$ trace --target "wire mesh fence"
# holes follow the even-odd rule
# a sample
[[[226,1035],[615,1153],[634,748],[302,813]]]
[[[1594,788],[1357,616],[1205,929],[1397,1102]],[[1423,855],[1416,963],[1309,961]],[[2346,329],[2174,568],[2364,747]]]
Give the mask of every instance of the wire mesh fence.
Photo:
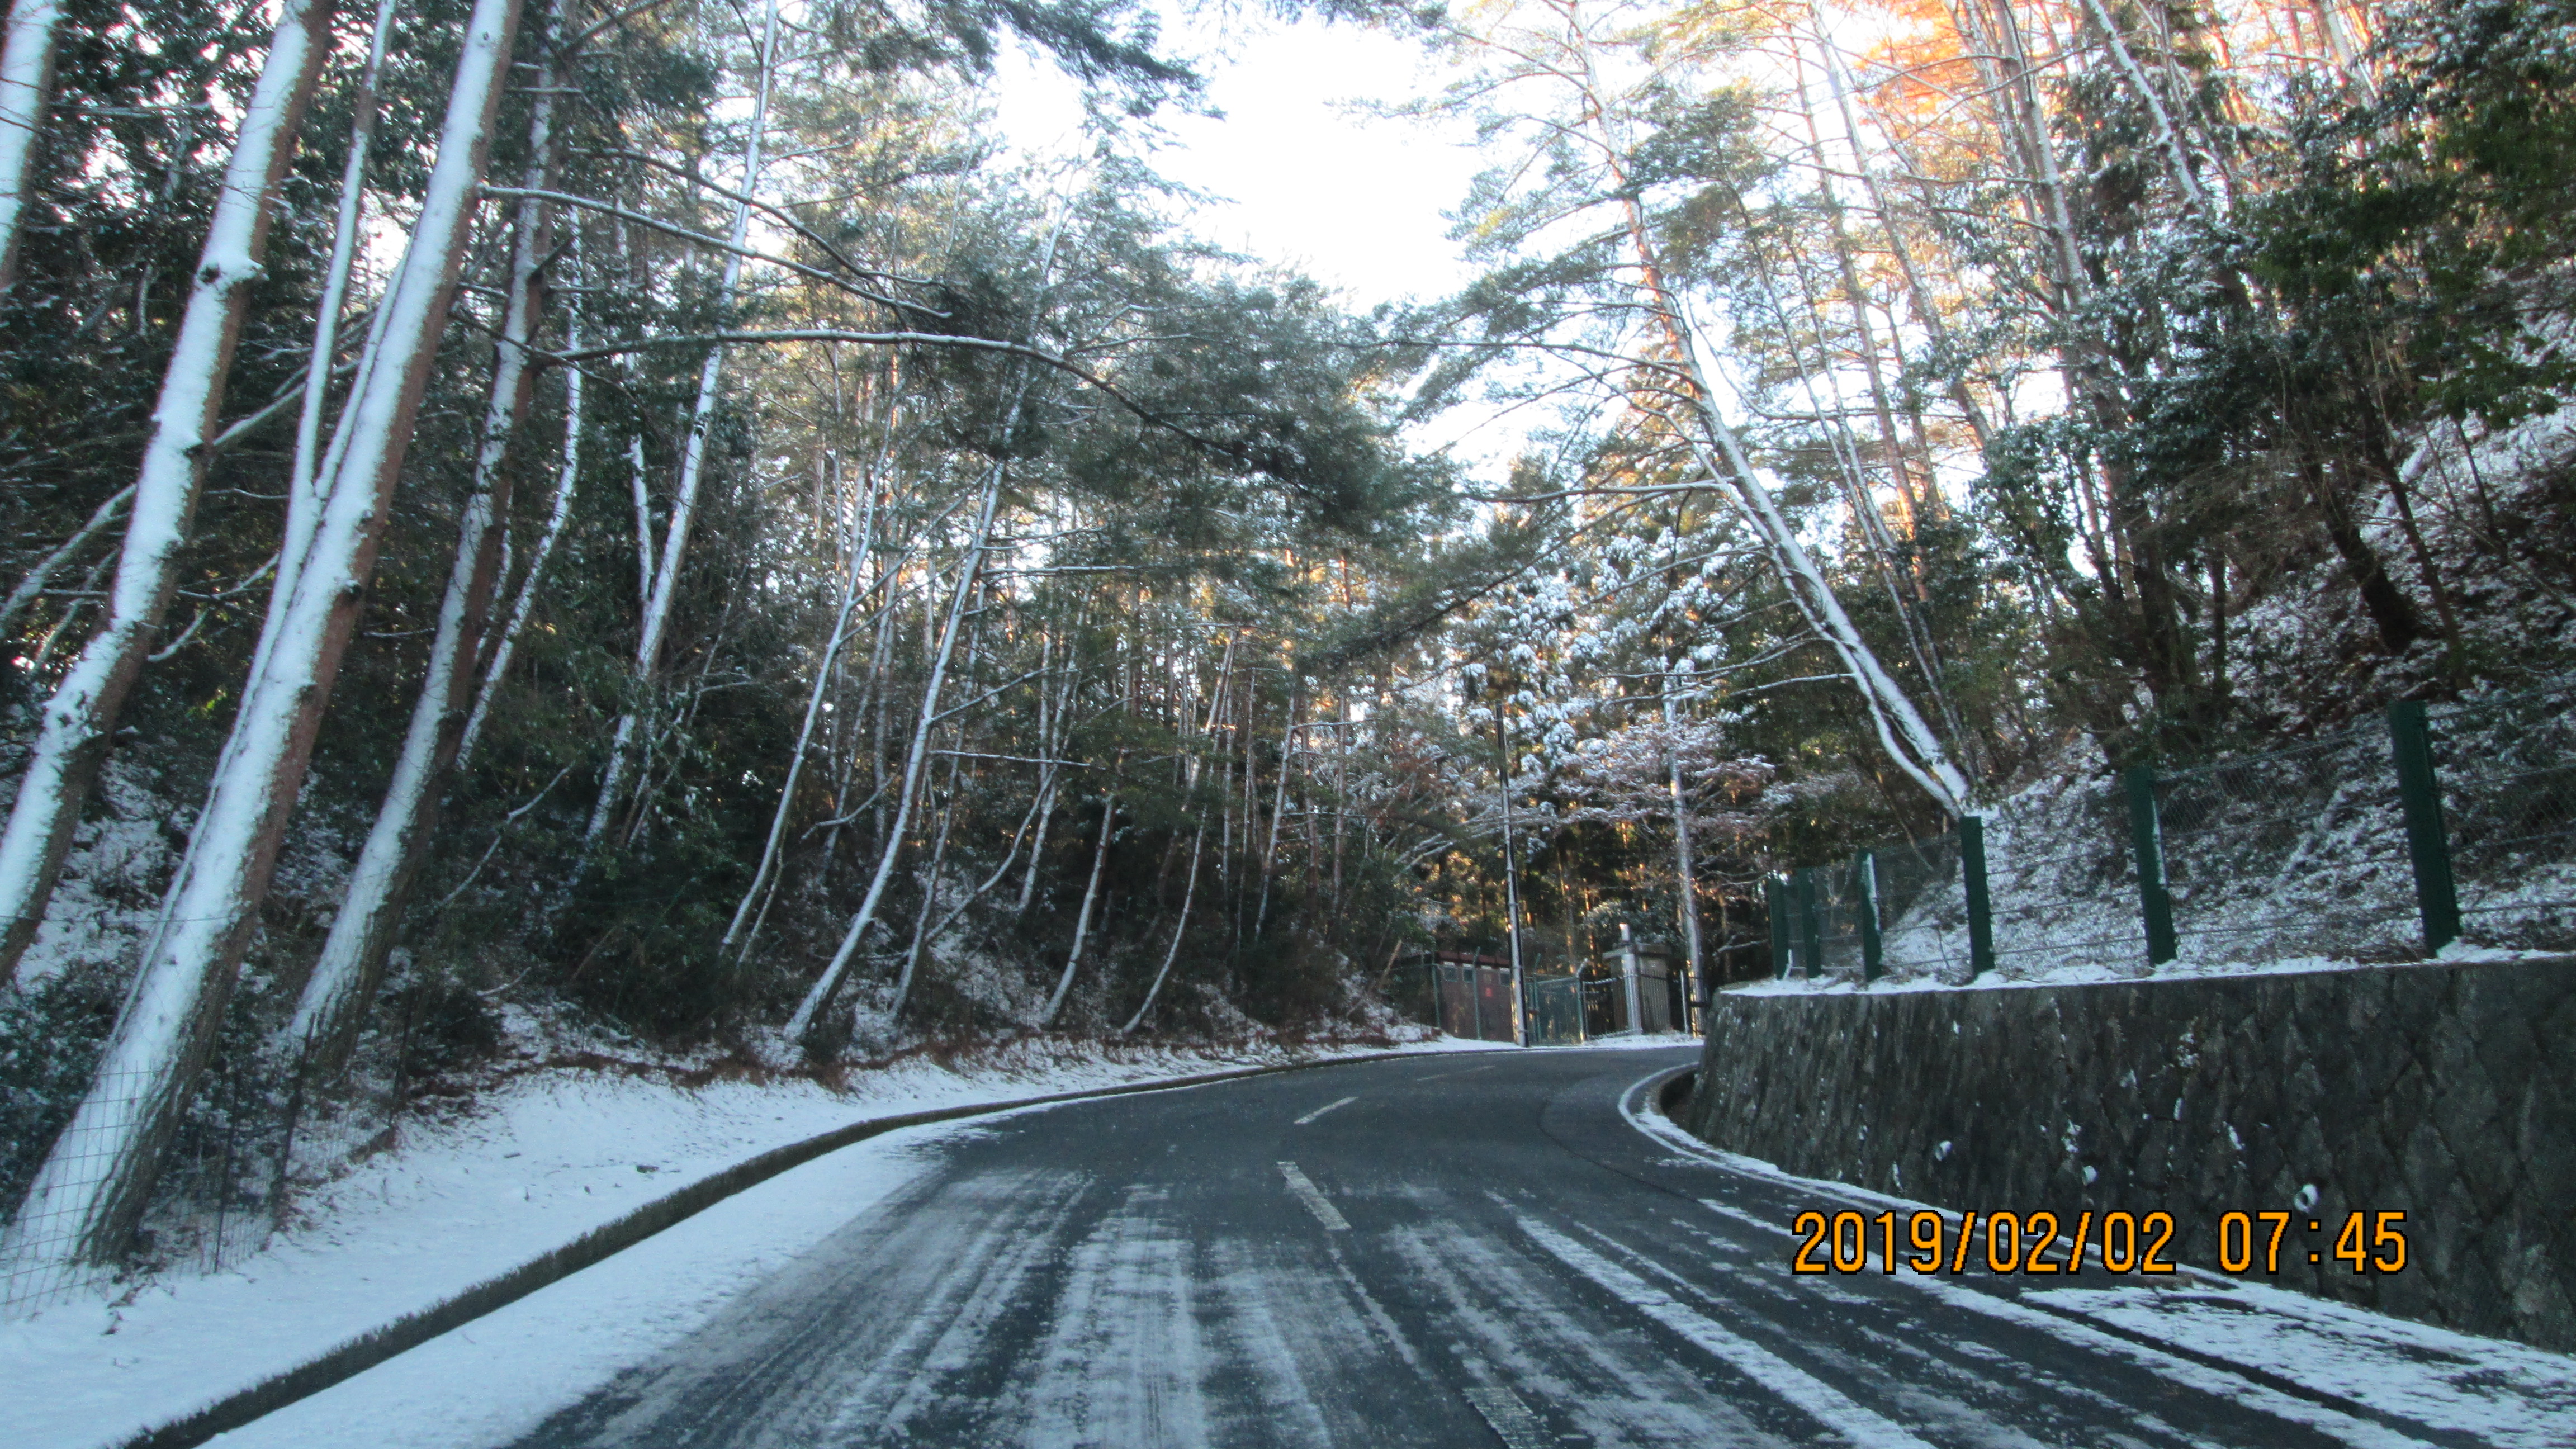
[[[2576,949],[2576,716],[2576,679],[2541,689],[2430,709],[2427,721],[2457,902],[2460,938],[2479,946],[2553,950]]]
[[[1881,929],[1883,971],[1899,980],[1920,977],[1961,978],[1971,970],[1969,919],[1961,865],[1960,840],[1954,831],[1921,841],[1882,843],[1869,851]]]
[[[153,1094],[169,1090],[167,1082],[137,1071],[99,1074],[68,1121],[41,1143],[12,1142],[1,1187],[18,1209],[0,1240],[0,1319],[14,1317],[112,1281],[138,1261],[210,1274],[257,1251],[280,1224],[290,1188],[290,1167],[304,1105],[296,1080],[299,1062],[245,1053],[217,1060],[181,1114],[133,1242],[109,1242],[92,1214],[93,1187],[119,1173],[134,1141],[133,1125],[157,1105]],[[333,1122],[334,1136],[362,1124]],[[356,1115],[380,1123],[383,1115],[361,1111]]]
[[[2294,747],[2156,775],[2155,792],[2165,878],[2181,956],[2216,963],[2268,961],[2307,956],[2396,960],[2416,954],[2421,934],[2408,851],[2405,818],[2388,726],[2374,723],[2327,735]]]
[[[2072,958],[2145,961],[2145,932],[2137,906],[2134,853],[2125,798],[2117,785],[2097,780],[2075,780],[2016,795],[1985,821],[1985,848],[1995,968],[2010,976]]]
[[[2011,978],[2085,965],[2140,975],[2171,961],[2205,969],[2321,958],[2366,962],[2417,959],[2458,941],[2481,947],[2576,952],[2576,678],[2540,688],[2435,706],[2400,700],[2381,719],[2270,751],[2183,767],[2043,783],[1929,841],[1887,844],[1778,876],[1765,885],[1776,968],[1785,976],[1966,980],[1990,969]]]

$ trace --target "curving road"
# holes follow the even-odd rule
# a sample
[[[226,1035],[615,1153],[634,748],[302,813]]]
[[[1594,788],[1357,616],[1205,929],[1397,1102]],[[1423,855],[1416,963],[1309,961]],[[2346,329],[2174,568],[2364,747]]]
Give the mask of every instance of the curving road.
[[[1386,1059],[1019,1114],[958,1140],[912,1188],[866,1212],[655,1362],[634,1367],[521,1442],[532,1449],[579,1446],[1148,1445],[1856,1445],[2272,1445],[2474,1443],[2227,1368],[2020,1300],[2008,1282],[1791,1276],[1785,1225],[1802,1206],[1845,1207],[1799,1184],[1747,1173],[1634,1124],[1657,1078],[1695,1055],[1676,1049],[1507,1052]]]

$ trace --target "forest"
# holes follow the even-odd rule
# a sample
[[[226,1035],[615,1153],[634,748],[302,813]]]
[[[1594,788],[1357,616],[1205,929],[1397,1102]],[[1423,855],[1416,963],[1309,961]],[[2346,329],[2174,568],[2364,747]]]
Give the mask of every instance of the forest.
[[[1295,271],[1208,244],[1152,161],[1156,117],[1202,105],[1202,79],[1136,0],[378,0],[14,0],[0,74],[0,1053],[0,1170],[12,1251],[101,1260],[126,1252],[222,1073],[310,1110],[473,1068],[533,1019],[576,1019],[620,1042],[798,1072],[1046,1032],[1093,1040],[1355,1033],[1420,1009],[1398,964],[1436,945],[1495,943],[1577,961],[1627,932],[1669,942],[1707,987],[1762,969],[1761,875],[1868,838],[1923,835],[2034,782],[2296,740],[2387,704],[2528,687],[2576,664],[2576,441],[2566,433],[2576,17],[2562,0],[1766,0],[1318,5],[1304,23],[1384,30],[1436,57],[1445,83],[1387,106],[1473,124],[1487,170],[1451,210],[1472,286],[1365,312]],[[1089,153],[1040,165],[995,142],[991,87],[1011,53],[1070,76],[1090,110]],[[1460,415],[1515,429],[1516,456],[1493,476],[1420,439]]]

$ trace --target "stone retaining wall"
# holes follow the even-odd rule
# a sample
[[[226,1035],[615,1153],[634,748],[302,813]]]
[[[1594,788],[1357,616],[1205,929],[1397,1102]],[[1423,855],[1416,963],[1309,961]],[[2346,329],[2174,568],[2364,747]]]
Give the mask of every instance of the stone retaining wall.
[[[1683,1118],[1704,1140],[1805,1176],[1833,1179],[1954,1209],[2033,1211],[2169,1211],[2179,1222],[2177,1261],[2215,1270],[2220,1213],[2291,1208],[2312,1184],[2316,1206],[2295,1219],[2276,1284],[2458,1329],[2576,1350],[2576,960],[2544,960],[2036,988],[1774,996],[1721,993],[1710,1009],[1703,1067]],[[2334,1230],[2350,1210],[2405,1210],[2412,1262],[2402,1273],[2358,1277],[2331,1257]]]

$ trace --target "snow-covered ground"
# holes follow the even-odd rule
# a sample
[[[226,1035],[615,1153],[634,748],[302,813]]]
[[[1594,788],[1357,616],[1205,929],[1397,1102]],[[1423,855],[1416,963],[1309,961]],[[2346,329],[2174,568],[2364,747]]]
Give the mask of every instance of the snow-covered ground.
[[[301,1226],[217,1274],[156,1276],[110,1300],[86,1297],[0,1328],[0,1443],[16,1449],[76,1449],[117,1444],[506,1272],[660,1197],[754,1155],[866,1119],[1304,1060],[1367,1054],[1372,1047],[1109,1050],[1034,1042],[947,1067],[919,1058],[851,1074],[840,1092],[810,1080],[722,1081],[691,1089],[657,1075],[561,1069],[511,1079],[452,1120],[408,1123],[399,1150],[376,1155],[302,1201]],[[525,1405],[511,1394],[538,1394],[687,1331],[743,1287],[909,1180],[926,1144],[977,1130],[971,1120],[892,1132],[825,1156],[737,1196],[535,1298],[571,1293],[600,1299],[599,1312],[574,1315],[584,1331],[564,1342],[560,1315],[515,1363],[525,1383],[489,1385],[495,1406]],[[1490,1050],[1486,1045],[1442,1038],[1401,1044],[1406,1051]],[[507,1331],[508,1309],[461,1330],[470,1336]],[[433,1361],[435,1345],[406,1357]]]

